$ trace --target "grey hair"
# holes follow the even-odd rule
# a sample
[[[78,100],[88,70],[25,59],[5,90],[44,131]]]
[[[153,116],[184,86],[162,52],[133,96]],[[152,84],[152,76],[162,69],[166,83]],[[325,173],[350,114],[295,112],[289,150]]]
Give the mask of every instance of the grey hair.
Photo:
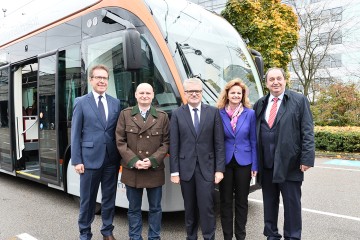
[[[187,87],[192,84],[200,85],[202,88],[202,81],[198,78],[195,77],[191,78],[184,80],[183,85],[185,90],[187,90]]]

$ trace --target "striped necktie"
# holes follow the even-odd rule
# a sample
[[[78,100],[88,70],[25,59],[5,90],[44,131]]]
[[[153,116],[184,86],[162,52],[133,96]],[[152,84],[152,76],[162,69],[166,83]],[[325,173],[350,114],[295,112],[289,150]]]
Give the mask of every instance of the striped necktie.
[[[277,103],[279,99],[280,98],[275,97],[274,99],[273,97],[273,103],[271,108],[269,117],[268,122],[269,127],[272,128],[273,125],[276,117],[277,111]]]

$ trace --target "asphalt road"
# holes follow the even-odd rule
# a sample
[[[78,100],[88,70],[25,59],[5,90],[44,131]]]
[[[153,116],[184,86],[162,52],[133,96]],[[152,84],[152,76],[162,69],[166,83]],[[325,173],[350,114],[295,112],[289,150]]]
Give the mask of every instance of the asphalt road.
[[[330,159],[323,159],[317,158],[316,167],[307,171],[303,185],[303,240],[333,240],[344,239],[351,240],[360,239],[360,163],[356,166],[347,165],[347,161],[330,162]],[[24,239],[29,240],[65,240],[78,239],[77,217],[78,213],[78,205],[72,198],[63,192],[32,182],[0,173],[0,240]],[[247,239],[254,240],[265,239],[262,234],[263,223],[262,218],[262,197],[261,190],[250,194],[249,199],[249,213],[247,229]],[[184,212],[163,213],[163,222],[162,239],[166,240],[179,239],[185,239],[184,224]],[[127,228],[126,209],[117,208],[116,211],[114,235],[120,240],[127,239]],[[100,216],[96,216],[93,225],[94,239],[102,239],[99,231],[101,223]],[[216,239],[222,239],[220,222],[219,217],[217,223]],[[279,222],[279,229],[282,229],[283,211],[281,207]],[[146,220],[146,213],[144,213],[144,237],[147,229]]]

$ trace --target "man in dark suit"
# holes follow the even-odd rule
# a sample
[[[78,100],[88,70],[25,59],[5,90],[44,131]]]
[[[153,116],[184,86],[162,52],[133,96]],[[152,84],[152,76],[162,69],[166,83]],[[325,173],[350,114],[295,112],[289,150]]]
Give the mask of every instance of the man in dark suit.
[[[185,222],[188,240],[193,240],[197,239],[198,226],[200,222],[203,236],[206,240],[214,239],[216,224],[214,210],[214,199],[213,199],[215,184],[219,183],[223,178],[223,173],[225,169],[224,138],[224,133],[222,121],[218,110],[214,107],[201,103],[202,97],[202,82],[196,78],[191,78],[184,81],[185,96],[188,104],[184,105],[173,111],[170,124],[170,161],[171,181],[174,183],[180,183],[184,201],[185,213]]]
[[[307,98],[303,95],[285,89],[286,81],[284,70],[280,68],[272,68],[267,71],[265,77],[266,85],[270,92],[268,95],[260,99],[255,103],[254,108],[256,113],[259,165],[259,175],[262,186],[264,210],[264,234],[268,240],[275,240],[283,238],[277,228],[280,192],[282,196],[284,208],[284,232],[283,234],[285,239],[301,239],[302,224],[301,211],[301,186],[304,179],[304,172],[314,165],[315,154],[313,124],[312,116]]]
[[[113,221],[115,209],[115,202],[118,173],[120,161],[115,139],[115,131],[116,125],[120,111],[120,101],[105,93],[108,87],[109,71],[107,67],[103,65],[96,65],[90,70],[89,77],[89,81],[93,89],[91,93],[75,99],[72,122],[71,133],[71,159],[72,163],[75,167],[76,172],[80,174],[80,212],[78,221],[81,240],[91,239],[92,235],[91,230],[91,224],[94,218],[97,193],[101,182],[102,202],[102,220],[103,224],[101,230],[104,240],[114,240],[113,233]]]

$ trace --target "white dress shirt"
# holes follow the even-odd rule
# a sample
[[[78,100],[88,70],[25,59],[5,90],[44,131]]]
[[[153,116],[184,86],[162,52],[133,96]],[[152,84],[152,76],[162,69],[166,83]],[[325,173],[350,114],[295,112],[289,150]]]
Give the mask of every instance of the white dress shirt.
[[[265,114],[265,121],[266,119],[267,123],[270,115],[270,111],[274,102],[273,103],[274,96],[270,94],[268,103]],[[282,100],[284,96],[284,91],[279,97],[278,95],[277,108],[277,113],[279,109],[282,102]]]

